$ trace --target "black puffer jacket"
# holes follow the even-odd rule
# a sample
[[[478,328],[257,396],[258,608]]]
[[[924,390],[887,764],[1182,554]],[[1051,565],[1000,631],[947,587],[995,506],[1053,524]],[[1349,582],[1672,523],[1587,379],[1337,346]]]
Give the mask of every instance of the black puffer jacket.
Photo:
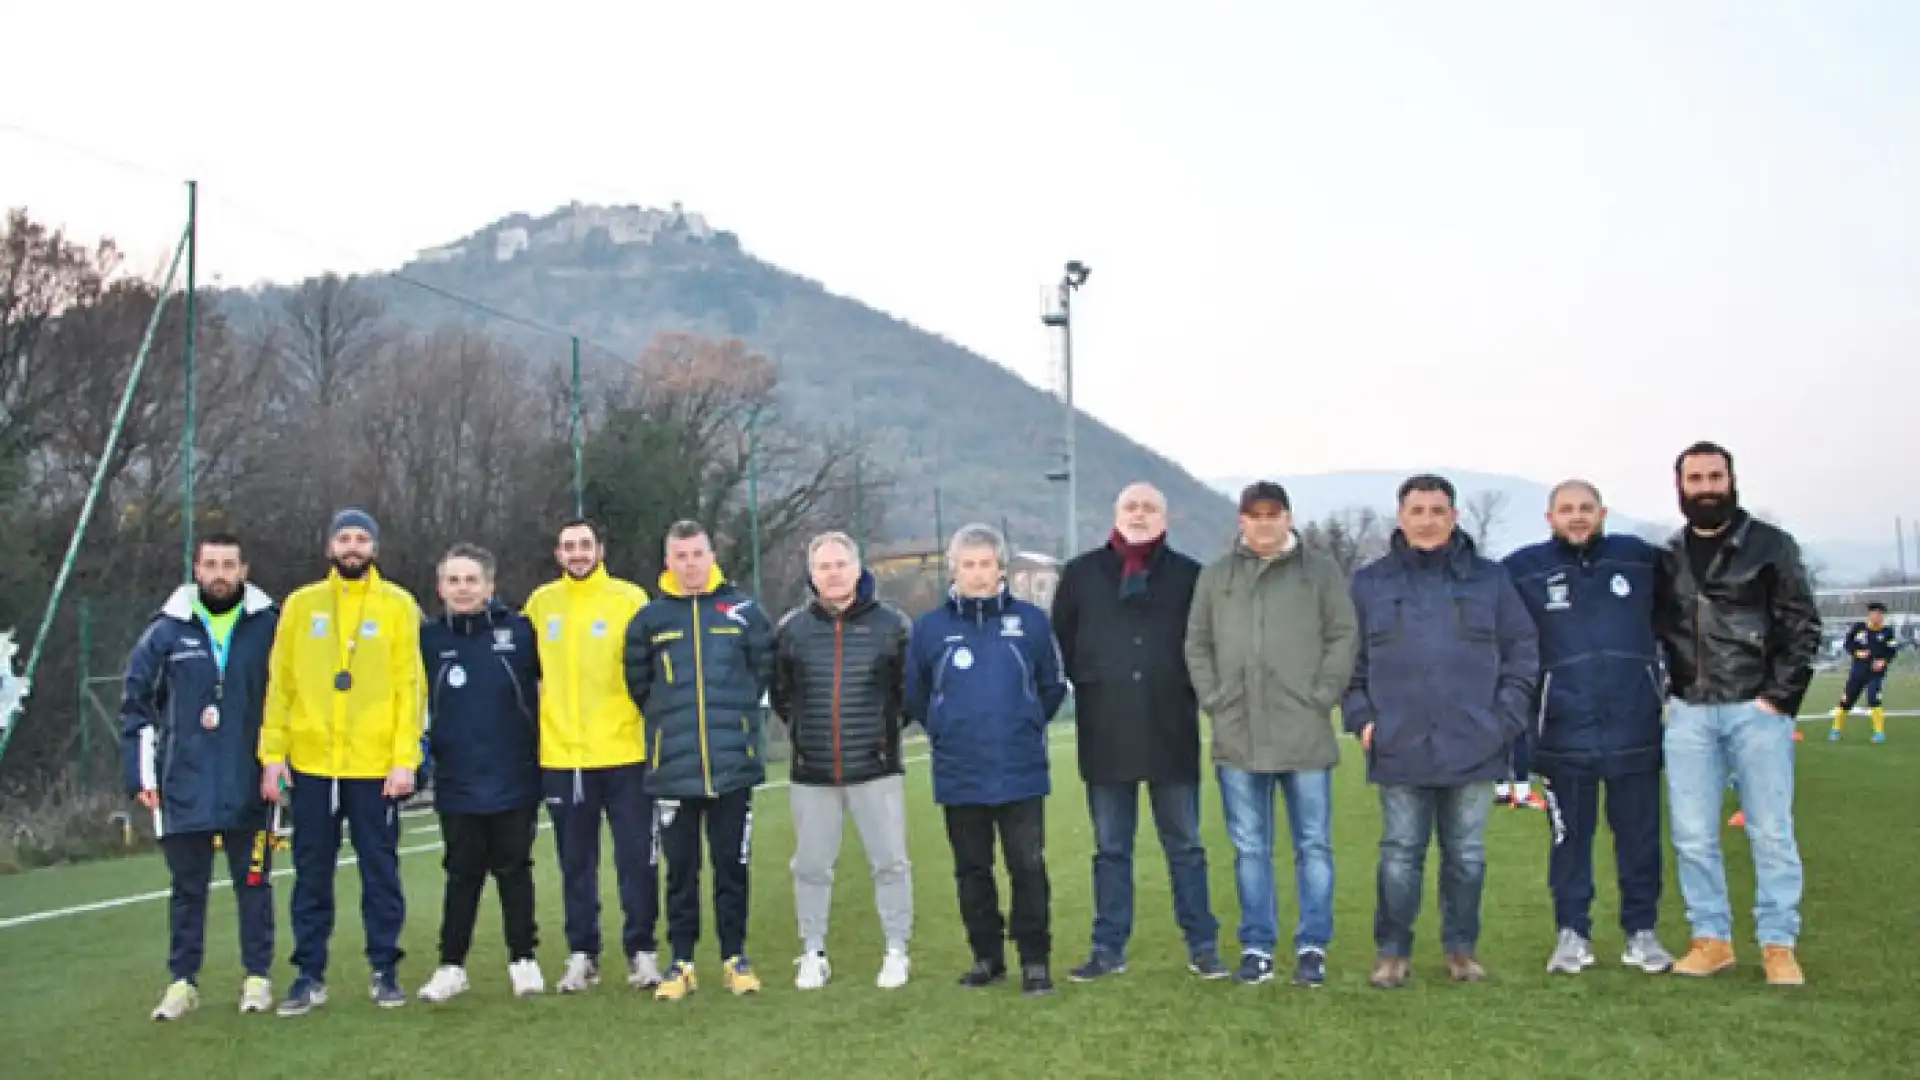
[[[774,710],[788,725],[792,751],[790,782],[811,785],[852,785],[904,772],[901,749],[902,709],[910,620],[897,608],[876,598],[874,577],[864,570],[853,603],[838,616],[816,600],[785,615],[777,630],[775,670],[771,699]]]
[[[1663,552],[1657,582],[1655,624],[1666,654],[1672,693],[1690,704],[1724,704],[1765,699],[1789,717],[1797,713],[1811,680],[1811,662],[1821,643],[1821,623],[1799,548],[1789,533],[1742,513],[1709,568],[1704,582],[1696,581],[1687,552],[1684,532],[1676,533]]]

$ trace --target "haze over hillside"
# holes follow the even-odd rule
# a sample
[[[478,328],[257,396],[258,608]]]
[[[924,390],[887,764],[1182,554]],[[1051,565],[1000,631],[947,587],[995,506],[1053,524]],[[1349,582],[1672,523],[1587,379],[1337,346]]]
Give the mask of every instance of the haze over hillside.
[[[874,493],[888,504],[882,538],[924,542],[971,519],[1006,524],[1020,547],[1057,552],[1065,523],[1065,489],[1045,476],[1061,466],[1060,401],[989,359],[745,253],[738,238],[677,206],[667,211],[574,204],[539,217],[515,213],[454,242],[425,251],[399,271],[405,278],[586,339],[582,360],[591,387],[625,375],[629,363],[655,334],[674,330],[741,339],[780,364],[783,406],[790,414],[821,425],[839,421],[867,432],[894,478],[892,488]],[[1099,542],[1111,526],[1112,498],[1127,481],[1143,477],[1165,490],[1171,502],[1174,532],[1196,556],[1223,550],[1234,526],[1233,504],[1183,468],[1082,413],[1077,430],[1080,463],[1077,549]],[[564,359],[570,346],[565,337],[485,315],[386,274],[359,281],[384,301],[396,322],[424,328],[458,320],[511,340],[541,358]],[[275,310],[287,289],[270,287],[229,295],[229,307],[241,322]]]
[[[1517,476],[1441,467],[1421,467],[1397,471],[1361,470],[1275,477],[1288,489],[1299,522],[1315,520],[1351,507],[1370,507],[1391,516],[1399,484],[1414,472],[1431,471],[1448,477],[1457,487],[1463,504],[1478,492],[1500,492],[1506,500],[1490,531],[1492,553],[1499,555],[1547,535],[1542,517],[1552,485]],[[1822,564],[1825,584],[1854,583],[1897,563],[1891,532],[1886,540],[1829,539],[1789,522],[1810,557]],[[1636,516],[1614,509],[1609,510],[1608,526],[1611,531],[1636,533],[1652,539],[1668,535],[1681,524],[1677,512],[1655,520]],[[1234,476],[1213,479],[1216,489],[1233,497],[1252,477]],[[1920,570],[1920,550],[1915,550],[1908,569]]]

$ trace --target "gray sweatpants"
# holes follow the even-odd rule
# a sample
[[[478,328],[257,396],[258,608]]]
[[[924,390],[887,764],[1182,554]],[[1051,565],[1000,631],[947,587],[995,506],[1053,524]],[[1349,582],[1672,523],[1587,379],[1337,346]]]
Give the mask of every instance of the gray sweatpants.
[[[888,948],[905,948],[911,936],[913,913],[911,866],[908,855],[903,776],[896,775],[844,787],[793,784],[789,790],[797,846],[791,864],[794,881],[799,932],[807,951],[824,951],[829,922],[835,867],[844,831],[844,816],[850,812],[865,849],[875,890],[876,904]]]

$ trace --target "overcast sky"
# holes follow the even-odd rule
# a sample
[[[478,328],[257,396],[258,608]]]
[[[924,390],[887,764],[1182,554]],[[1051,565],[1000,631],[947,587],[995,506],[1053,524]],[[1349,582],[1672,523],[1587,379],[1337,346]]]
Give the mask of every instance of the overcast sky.
[[[0,2],[10,89],[0,101],[0,199],[82,232],[111,231],[154,260],[179,221],[185,175],[204,185],[203,274],[230,283],[391,266],[515,211],[542,213],[570,200],[687,205],[767,259],[970,346],[1043,385],[1053,377],[1040,296],[1069,257],[1094,267],[1076,311],[1077,395],[1084,408],[1204,476],[1448,465],[1552,479],[1586,473],[1633,514],[1674,517],[1668,467],[1678,446],[1708,436],[1736,449],[1745,493],[1808,536],[1885,536],[1893,515],[1920,516],[1920,75],[1920,5],[1898,3],[1147,2],[874,2],[501,5],[338,1],[325,5]]]

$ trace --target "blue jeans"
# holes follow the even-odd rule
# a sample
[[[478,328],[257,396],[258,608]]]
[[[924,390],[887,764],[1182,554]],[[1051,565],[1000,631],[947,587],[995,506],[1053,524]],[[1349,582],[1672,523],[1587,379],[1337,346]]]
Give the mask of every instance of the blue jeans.
[[[1277,946],[1279,927],[1278,900],[1274,866],[1275,817],[1274,796],[1276,786],[1284,796],[1294,854],[1300,915],[1294,940],[1295,951],[1326,950],[1333,933],[1334,862],[1331,841],[1331,770],[1315,770],[1290,773],[1250,773],[1220,765],[1217,769],[1229,835],[1235,849],[1235,878],[1242,915],[1238,934],[1242,950],[1271,957]]]
[[[1095,904],[1092,943],[1094,951],[1124,959],[1132,928],[1134,905],[1133,851],[1138,822],[1138,783],[1088,784],[1086,790],[1096,838],[1096,852],[1093,863]],[[1218,924],[1210,909],[1206,853],[1200,837],[1199,785],[1146,783],[1156,830],[1168,862],[1176,918],[1191,953],[1216,946]]]
[[[1664,742],[1670,821],[1680,886],[1694,937],[1731,941],[1732,918],[1720,839],[1723,796],[1730,771],[1738,791],[1755,868],[1757,938],[1762,945],[1795,945],[1799,933],[1803,872],[1793,825],[1794,768],[1793,719],[1769,714],[1753,703],[1695,706],[1676,700],[1669,702]]]
[[[1485,876],[1484,832],[1492,804],[1492,784],[1479,783],[1450,787],[1379,786],[1383,823],[1378,869],[1374,934],[1378,953],[1382,957],[1410,957],[1414,924],[1421,909],[1425,862],[1430,839],[1437,831],[1441,855],[1439,894],[1443,951],[1452,954],[1474,954],[1481,927],[1480,912]]]

